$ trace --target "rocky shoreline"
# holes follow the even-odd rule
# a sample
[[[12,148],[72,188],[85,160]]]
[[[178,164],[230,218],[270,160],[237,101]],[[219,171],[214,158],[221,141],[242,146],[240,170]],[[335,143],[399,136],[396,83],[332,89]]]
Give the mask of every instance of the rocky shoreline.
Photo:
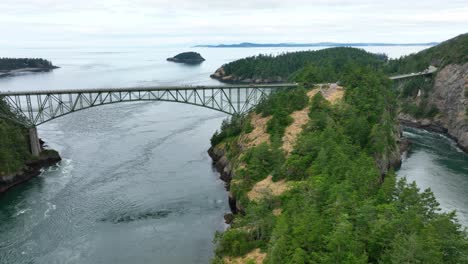
[[[442,134],[453,140],[457,145],[457,147],[458,147],[466,153],[468,153],[468,146],[465,146],[461,144],[458,138],[452,135],[448,132],[448,129],[439,124],[429,122],[426,120],[418,120],[410,118],[402,117],[400,115],[399,119],[400,123],[405,126],[420,129],[426,130],[428,131],[437,133]]]
[[[225,71],[223,67],[219,67],[215,72],[216,73],[211,74],[210,77],[224,83],[233,84],[269,84],[282,83],[287,81],[287,80],[279,76],[270,79],[266,78],[249,78],[241,77],[233,75],[226,75]]]
[[[230,224],[233,219],[232,214],[243,213],[242,208],[240,207],[232,193],[230,191],[230,183],[233,177],[232,165],[230,163],[229,159],[227,158],[225,150],[222,148],[214,146],[216,147],[211,147],[208,151],[209,156],[212,158],[213,164],[216,169],[220,174],[220,179],[225,182],[225,186],[228,193],[228,200],[229,206],[231,210],[231,213],[228,213],[224,216],[226,224]]]
[[[439,112],[434,118],[416,118],[408,114],[400,113],[398,117],[401,123],[404,125],[444,134],[453,139],[463,151],[468,152],[468,82],[468,63],[463,64],[451,64],[446,66],[439,71],[435,77],[433,88],[424,95],[428,97],[428,104],[436,107]],[[414,103],[420,103],[421,99],[419,95],[414,99]]]
[[[38,158],[26,161],[23,169],[13,174],[5,176],[0,177],[0,194],[5,192],[13,187],[18,185],[31,179],[39,175],[43,168],[55,165],[61,160],[61,158],[57,151],[49,149],[43,149],[43,150]],[[41,143],[42,147],[43,147],[43,141]]]

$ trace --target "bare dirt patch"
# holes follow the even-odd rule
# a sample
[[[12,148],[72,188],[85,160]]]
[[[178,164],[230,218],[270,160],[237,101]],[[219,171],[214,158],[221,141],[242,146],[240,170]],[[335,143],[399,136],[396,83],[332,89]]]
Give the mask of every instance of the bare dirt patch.
[[[309,111],[309,107],[306,107],[305,109],[293,112],[290,116],[294,119],[293,123],[286,128],[285,133],[282,139],[283,143],[282,147],[284,151],[288,154],[292,151],[295,143],[298,136],[302,131],[303,130],[303,126],[309,121],[309,117],[308,115]]]
[[[240,141],[243,149],[247,149],[261,144],[270,142],[270,135],[266,132],[267,123],[273,116],[263,117],[259,114],[253,113],[251,117],[251,124],[254,129],[250,133],[243,135]]]
[[[293,149],[296,142],[297,138],[302,131],[305,124],[310,120],[308,115],[309,111],[309,107],[298,111],[292,112],[291,116],[294,120],[292,124],[286,128],[285,133],[282,139],[283,141],[283,145],[282,147],[286,154],[289,155]],[[344,88],[335,84],[323,84],[318,86],[318,88],[311,90],[307,93],[308,97],[311,98],[319,92],[323,95],[325,99],[329,101],[333,104],[342,99],[344,95]]]
[[[254,250],[244,256],[240,257],[233,258],[229,257],[225,257],[224,259],[224,263],[229,264],[242,264],[246,263],[250,260],[253,260],[255,264],[262,264],[266,256],[266,253],[262,253],[259,248]]]
[[[273,210],[273,215],[278,216],[280,216],[282,213],[282,209],[281,208],[277,208]]]
[[[256,183],[253,187],[251,191],[249,191],[247,195],[250,200],[257,201],[269,195],[275,196],[279,196],[280,195],[289,189],[289,186],[285,180],[281,180],[277,182],[273,182],[272,180],[272,176],[270,174],[268,177],[261,181]]]
[[[328,84],[330,85],[326,85],[322,86],[320,90],[322,94],[325,98],[326,99],[333,104],[342,99],[344,95],[344,88],[336,84]]]
[[[309,107],[304,108],[304,109],[293,112],[291,116],[294,120],[292,124],[286,128],[285,133],[282,139],[283,143],[282,149],[286,152],[287,155],[292,151],[298,136],[302,131],[305,124],[310,120],[308,115],[309,111]],[[307,94],[310,99],[321,90],[319,89],[312,89]]]

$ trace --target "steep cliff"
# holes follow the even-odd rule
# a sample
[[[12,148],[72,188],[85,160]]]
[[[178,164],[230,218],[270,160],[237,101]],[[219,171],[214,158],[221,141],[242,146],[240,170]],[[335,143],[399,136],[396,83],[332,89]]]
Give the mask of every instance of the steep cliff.
[[[418,116],[413,113],[409,113],[402,111],[399,116],[400,121],[404,124],[428,129],[440,132],[446,133],[455,140],[463,150],[468,151],[468,102],[467,98],[468,92],[468,63],[463,64],[451,64],[447,65],[437,73],[430,85],[430,89],[420,89],[416,96],[411,97],[411,101],[420,108],[422,104],[436,109],[434,116]]]
[[[4,192],[10,188],[40,174],[41,168],[52,165],[61,160],[60,156],[56,151],[48,149],[44,149],[44,142],[41,142],[39,147],[42,151],[39,157],[34,157],[31,153],[32,149],[29,130],[18,122],[14,122],[10,119],[15,119],[13,113],[9,111],[8,106],[0,99],[0,112],[3,114],[0,118],[0,193]]]

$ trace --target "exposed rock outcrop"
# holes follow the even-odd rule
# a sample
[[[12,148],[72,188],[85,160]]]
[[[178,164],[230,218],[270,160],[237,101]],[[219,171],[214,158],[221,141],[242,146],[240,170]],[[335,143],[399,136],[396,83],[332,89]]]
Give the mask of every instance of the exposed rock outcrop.
[[[432,90],[428,94],[429,103],[437,107],[439,114],[433,118],[425,118],[419,119],[403,113],[398,116],[402,124],[430,130],[441,133],[445,133],[455,140],[464,151],[468,153],[468,101],[466,97],[468,94],[468,62],[462,65],[458,64],[451,64],[446,66],[437,73]]]
[[[225,83],[236,84],[268,84],[281,83],[287,81],[285,78],[278,76],[271,78],[254,77],[252,78],[240,76],[237,76],[232,74],[230,75],[226,74],[225,70],[223,67],[219,67],[214,73],[209,76],[212,78],[218,80]]]
[[[212,147],[208,150],[208,153],[212,159],[215,167],[220,174],[220,178],[226,183],[226,188],[229,192],[231,182],[233,177],[233,172],[231,163],[226,155],[226,151],[223,144],[222,144]],[[242,210],[236,200],[230,191],[228,197],[229,201],[229,205],[232,213],[236,214]]]
[[[391,146],[385,151],[379,155],[374,157],[376,161],[377,168],[379,169],[381,176],[381,180],[383,181],[385,175],[387,175],[390,169],[397,169],[401,166],[402,162],[402,157],[403,153],[407,151],[409,146],[409,140],[403,137],[401,127],[397,124],[395,124],[394,129],[392,135],[395,141],[395,145]]]
[[[61,160],[60,156],[57,151],[51,150],[43,150],[38,158],[33,159],[26,162],[24,168],[17,172],[10,175],[0,177],[0,193],[2,193],[13,187],[39,175],[42,168],[54,165]]]

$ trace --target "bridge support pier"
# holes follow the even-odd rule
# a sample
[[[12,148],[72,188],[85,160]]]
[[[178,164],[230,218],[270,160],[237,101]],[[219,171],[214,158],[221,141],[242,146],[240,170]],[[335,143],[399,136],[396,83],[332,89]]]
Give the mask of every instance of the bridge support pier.
[[[42,149],[41,146],[38,135],[36,127],[33,127],[29,128],[29,134],[30,144],[31,154],[35,157],[39,157],[40,154]]]

